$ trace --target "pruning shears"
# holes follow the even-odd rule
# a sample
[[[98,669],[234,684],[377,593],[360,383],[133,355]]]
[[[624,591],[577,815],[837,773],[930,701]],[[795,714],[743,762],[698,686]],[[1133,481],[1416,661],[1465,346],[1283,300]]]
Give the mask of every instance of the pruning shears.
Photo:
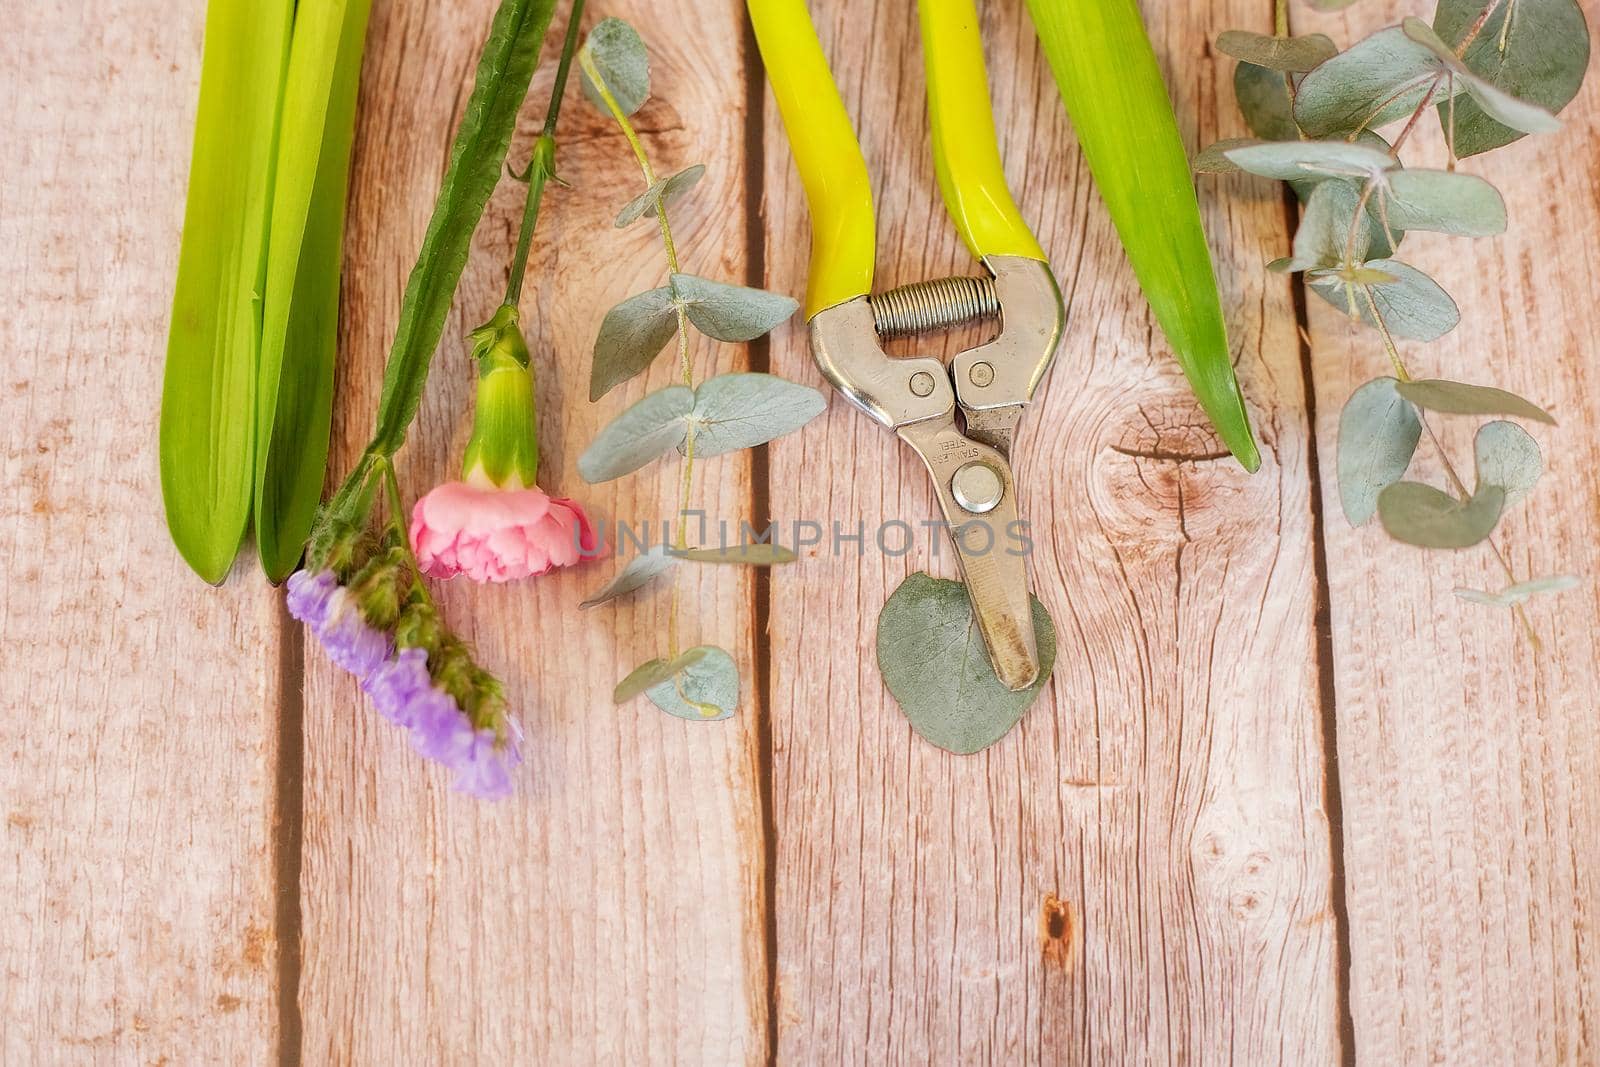
[[[823,374],[851,403],[897,435],[921,457],[932,478],[986,649],[998,680],[1010,690],[1024,690],[1038,679],[1039,662],[1024,555],[1011,547],[1018,511],[1011,452],[1019,421],[1053,360],[1065,318],[1061,295],[1049,263],[1008,190],[1000,161],[974,0],[918,0],[937,179],[948,213],[985,274],[928,280],[872,295],[875,238],[873,204],[865,161],[803,0],[747,0],[752,22],[813,216],[807,314],[812,354]],[[1000,327],[994,339],[956,354],[948,367],[937,357],[890,358],[881,345],[887,340],[994,318]]]

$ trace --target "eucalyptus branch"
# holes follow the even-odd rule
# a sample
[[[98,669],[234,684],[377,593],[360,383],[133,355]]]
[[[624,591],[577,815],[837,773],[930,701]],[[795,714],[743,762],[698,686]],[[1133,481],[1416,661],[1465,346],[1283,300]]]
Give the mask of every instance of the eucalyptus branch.
[[[1464,57],[1467,50],[1480,34],[1489,20],[1505,0],[1491,0],[1469,28],[1463,39],[1455,49],[1455,53],[1458,58]],[[1509,29],[1509,15],[1505,23]],[[1504,48],[1503,41],[1500,48]]]

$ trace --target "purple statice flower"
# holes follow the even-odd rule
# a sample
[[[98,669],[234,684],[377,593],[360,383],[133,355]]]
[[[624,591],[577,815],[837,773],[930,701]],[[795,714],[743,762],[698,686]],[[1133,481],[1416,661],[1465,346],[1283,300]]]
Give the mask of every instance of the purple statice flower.
[[[400,650],[370,675],[362,684],[378,711],[388,720],[405,728],[410,728],[415,722],[414,706],[425,693],[432,688],[432,679],[427,667],[427,653],[423,648],[409,647]]]
[[[316,633],[329,656],[337,665],[364,681],[388,660],[392,647],[392,635],[368,625],[354,599],[345,589],[339,588],[329,599],[325,621]]]
[[[483,729],[473,733],[467,746],[460,754],[455,763],[456,775],[453,786],[459,791],[483,799],[499,799],[509,795],[513,790],[511,770],[522,761],[514,743],[498,747],[494,730]]]
[[[320,629],[326,620],[329,600],[338,588],[337,579],[331,571],[324,570],[314,573],[303,569],[297,571],[288,578],[286,601],[289,612],[296,619],[307,624],[314,630]]]

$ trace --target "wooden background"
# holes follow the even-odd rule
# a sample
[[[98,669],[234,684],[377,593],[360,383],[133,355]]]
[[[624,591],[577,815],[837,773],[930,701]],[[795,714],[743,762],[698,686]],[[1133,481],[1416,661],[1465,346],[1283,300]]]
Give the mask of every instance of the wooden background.
[[[576,613],[611,563],[501,590],[448,586],[445,607],[515,694],[530,736],[527,784],[511,803],[483,806],[450,793],[307,642],[246,557],[220,592],[185,571],[160,521],[154,429],[199,70],[204,5],[160,0],[0,1],[0,144],[0,351],[4,351],[3,665],[0,669],[0,1062],[540,1062],[1593,1063],[1600,1060],[1595,901],[1600,884],[1599,372],[1593,295],[1600,292],[1600,92],[1592,78],[1559,132],[1470,163],[1507,192],[1512,232],[1477,244],[1412,237],[1406,254],[1461,298],[1463,327],[1436,345],[1406,347],[1414,369],[1514,388],[1551,408],[1546,481],[1502,528],[1507,553],[1523,576],[1570,570],[1592,580],[1530,611],[1545,648],[1535,655],[1506,614],[1457,603],[1450,588],[1500,581],[1485,551],[1423,555],[1342,519],[1331,472],[1337,412],[1354,385],[1386,370],[1377,342],[1261,264],[1286,250],[1296,212],[1268,182],[1205,179],[1200,196],[1265,462],[1250,478],[1220,452],[1134,286],[1017,0],[983,3],[991,82],[1009,177],[1067,293],[1067,339],[1018,447],[1026,509],[1039,535],[1032,576],[1061,636],[1055,677],[1017,731],[981,756],[954,758],[919,741],[884,692],[871,652],[877,610],[908,571],[950,572],[951,557],[818,554],[769,577],[709,567],[689,586],[689,633],[730,647],[744,668],[743,704],[733,721],[696,725],[607,699],[615,679],[659,650],[664,596]],[[800,294],[806,264],[805,207],[738,2],[615,0],[590,12],[631,17],[652,47],[656,90],[639,127],[663,171],[706,161],[710,177],[673,215],[689,270]],[[404,280],[422,233],[493,0],[377,0],[364,72],[348,240],[336,464],[342,473],[366,434]],[[638,182],[620,136],[575,95],[562,121],[560,167],[576,188],[551,194],[524,306],[539,369],[547,484],[612,517],[666,514],[676,471],[667,464],[597,489],[582,486],[574,461],[595,428],[670,373],[665,364],[596,406],[585,402],[588,352],[603,307],[661,279],[661,250],[649,230],[608,227]],[[877,186],[880,285],[970,269],[935,193],[910,4],[856,0],[812,5]],[[698,498],[714,515],[868,523],[933,515],[925,474],[891,438],[837,399],[813,426],[766,449],[704,463]],[[518,188],[507,183],[486,214],[403,470],[410,494],[449,476],[468,431],[464,331],[494,308],[515,234]],[[1272,0],[1144,3],[1190,149],[1242,130],[1217,32],[1271,27]],[[752,348],[700,352],[702,373],[753,366],[819,385],[798,321]],[[1349,40],[1428,4],[1366,0],[1337,17],[1294,5],[1294,26]],[[553,73],[546,63],[512,154],[524,158]]]

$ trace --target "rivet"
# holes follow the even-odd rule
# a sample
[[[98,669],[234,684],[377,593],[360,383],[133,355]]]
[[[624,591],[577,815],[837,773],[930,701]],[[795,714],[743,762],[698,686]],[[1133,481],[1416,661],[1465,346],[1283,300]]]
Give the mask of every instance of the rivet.
[[[972,365],[969,376],[973,385],[980,387],[986,387],[994,381],[994,368],[990,363],[981,361]]]
[[[926,397],[934,391],[935,381],[930,373],[923,371],[918,371],[911,376],[910,383],[911,390],[917,397]]]
[[[1000,475],[989,465],[981,461],[972,461],[958,469],[952,479],[951,490],[958,504],[969,513],[982,514],[994,509],[1003,497],[1004,483]]]

